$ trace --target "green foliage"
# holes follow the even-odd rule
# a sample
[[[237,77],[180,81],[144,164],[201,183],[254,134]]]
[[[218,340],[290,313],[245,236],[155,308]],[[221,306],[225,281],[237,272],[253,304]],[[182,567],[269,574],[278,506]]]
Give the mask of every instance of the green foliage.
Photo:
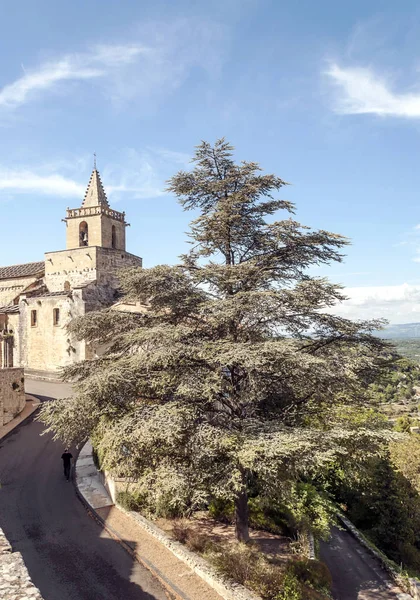
[[[393,339],[392,342],[396,348],[398,353],[407,358],[411,361],[417,364],[420,363],[420,338],[414,338],[412,339]]]
[[[405,415],[403,416],[402,416],[397,419],[394,427],[395,431],[402,433],[410,433],[411,429],[412,426],[416,425],[416,421],[410,417],[406,415]]]
[[[121,506],[127,510],[132,511],[140,511],[144,506],[144,500],[140,494],[132,491],[121,491],[117,493],[117,501]]]
[[[395,468],[409,481],[416,491],[420,494],[420,436],[414,433],[390,444],[390,459]]]
[[[209,516],[218,521],[225,523],[233,523],[235,514],[235,509],[233,501],[220,498],[212,498],[209,504],[208,510]]]
[[[416,394],[414,386],[420,386],[420,366],[418,362],[414,362],[407,358],[401,358],[389,364],[381,373],[377,381],[369,386],[369,392],[372,398],[378,403],[401,402],[406,402],[413,399]]]
[[[259,497],[249,499],[249,525],[255,529],[266,531],[277,534],[286,534],[291,533],[290,518],[289,512],[284,507],[280,508],[279,505],[273,503]]]
[[[193,170],[176,174],[168,185],[184,208],[198,213],[190,228],[191,249],[178,266],[159,265],[150,269],[130,269],[120,275],[125,300],[146,304],[149,310],[141,314],[125,313],[109,308],[72,321],[69,333],[95,347],[107,348],[101,357],[68,367],[66,377],[78,383],[75,398],[42,404],[40,419],[63,440],[79,442],[92,434],[102,467],[115,475],[133,478],[146,508],[162,515],[181,515],[206,506],[215,497],[235,503],[238,540],[248,540],[247,499],[258,485],[259,496],[281,503],[289,501],[297,522],[306,528],[315,519],[315,529],[323,534],[329,509],[313,489],[292,487],[299,482],[310,482],[334,461],[359,459],[377,453],[387,435],[375,422],[371,426],[343,419],[339,407],[364,407],[373,401],[367,390],[383,367],[393,361],[389,345],[370,334],[381,326],[381,321],[353,322],[330,313],[329,308],[344,298],[341,287],[309,275],[309,268],[342,260],[341,249],[348,243],[343,237],[323,230],[314,231],[291,218],[295,206],[273,197],[286,183],[275,175],[264,174],[255,162],[234,163],[231,145],[220,139],[213,147],[204,142],[197,147]]]
[[[292,486],[290,495],[286,506],[294,522],[296,531],[312,531],[315,536],[326,539],[329,537],[330,524],[335,521],[336,507],[334,503],[324,494],[319,492],[313,484],[298,482]]]
[[[252,546],[241,544],[236,544],[232,545],[219,545],[216,549],[215,547],[209,557],[220,573],[239,583],[248,587],[256,592],[265,600],[274,600],[281,591],[283,587],[283,582],[284,576],[281,568],[271,565],[257,549]]]
[[[282,586],[283,586],[282,591],[275,596],[274,600],[303,600],[301,585],[296,575],[291,571],[287,571],[284,578]]]
[[[288,572],[293,573],[300,582],[319,591],[329,592],[332,585],[332,579],[331,574],[325,564],[319,561],[315,560],[304,559],[304,560],[289,561],[288,566]]]

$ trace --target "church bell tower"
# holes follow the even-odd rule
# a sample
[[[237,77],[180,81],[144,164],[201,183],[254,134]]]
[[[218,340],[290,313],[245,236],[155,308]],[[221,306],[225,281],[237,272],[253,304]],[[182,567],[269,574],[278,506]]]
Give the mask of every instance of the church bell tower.
[[[109,205],[101,179],[95,163],[81,207],[76,209],[67,209],[66,221],[67,227],[67,249],[74,249],[85,246],[93,246],[125,251],[126,245],[125,229],[127,225],[124,212],[114,211]]]

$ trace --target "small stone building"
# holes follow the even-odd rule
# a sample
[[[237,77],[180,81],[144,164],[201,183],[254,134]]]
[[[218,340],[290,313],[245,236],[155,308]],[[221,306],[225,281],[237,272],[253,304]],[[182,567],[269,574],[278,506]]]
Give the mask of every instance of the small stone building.
[[[61,368],[90,357],[93,351],[83,342],[78,342],[69,335],[66,326],[72,319],[93,310],[112,305],[118,301],[118,270],[133,266],[142,267],[142,259],[127,252],[125,230],[127,225],[124,213],[113,210],[109,204],[98,171],[94,167],[81,208],[67,209],[66,219],[66,249],[45,253],[44,261],[6,267],[0,267],[0,368],[23,367],[26,375],[32,378],[52,380],[59,378]]]

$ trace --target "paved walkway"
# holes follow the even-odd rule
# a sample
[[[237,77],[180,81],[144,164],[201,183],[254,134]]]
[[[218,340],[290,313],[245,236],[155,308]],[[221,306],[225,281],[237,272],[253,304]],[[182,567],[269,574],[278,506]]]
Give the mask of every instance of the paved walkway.
[[[77,462],[76,471],[77,486],[87,502],[91,506],[104,522],[106,526],[128,545],[133,551],[140,562],[148,567],[157,574],[170,593],[180,600],[221,600],[221,596],[214,591],[209,585],[186,564],[180,560],[169,550],[145,530],[130,517],[113,505],[112,501],[100,480],[98,472],[93,464],[90,443],[82,449]]]

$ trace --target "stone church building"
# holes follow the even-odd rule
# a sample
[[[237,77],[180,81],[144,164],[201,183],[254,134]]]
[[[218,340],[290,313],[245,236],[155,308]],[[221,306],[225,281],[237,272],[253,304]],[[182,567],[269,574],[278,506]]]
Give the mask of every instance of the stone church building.
[[[142,259],[126,251],[126,226],[125,213],[113,210],[109,204],[96,166],[92,172],[81,208],[67,209],[66,219],[66,249],[45,253],[44,261],[18,265],[0,267],[0,368],[23,367],[27,376],[40,379],[58,379],[60,368],[90,357],[93,351],[84,343],[71,340],[65,326],[74,318],[96,309],[114,304],[118,299],[118,287],[117,270],[133,266],[142,267]]]

